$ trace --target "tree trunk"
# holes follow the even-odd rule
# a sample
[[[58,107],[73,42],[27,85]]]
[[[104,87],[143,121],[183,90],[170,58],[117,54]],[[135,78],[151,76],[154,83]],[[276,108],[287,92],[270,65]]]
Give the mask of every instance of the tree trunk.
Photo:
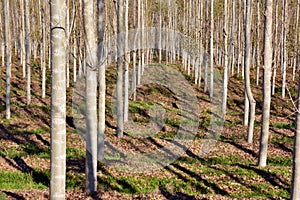
[[[299,47],[298,40],[299,24],[299,14],[300,0],[298,0],[296,6],[296,26],[294,38],[294,51],[293,68],[293,82],[295,78],[295,77],[297,62],[297,56],[298,52],[297,52]]]
[[[42,98],[45,98],[46,96],[46,24],[45,19],[46,15],[45,10],[45,3],[46,2],[42,1],[42,40],[41,55],[41,59],[42,77]]]
[[[288,59],[287,52],[287,46],[286,48],[287,42],[288,24],[287,19],[288,15],[288,11],[287,9],[288,5],[288,1],[286,0],[284,0],[283,11],[284,18],[283,25],[283,44],[282,46],[283,56],[282,60],[283,59],[282,80],[282,98],[285,98],[286,90],[286,77],[287,63]]]
[[[256,66],[257,64],[256,69],[256,84],[258,87],[259,83],[260,67],[260,16],[261,18],[260,13],[260,1],[257,1],[257,29],[256,27],[257,32],[256,47]],[[271,54],[273,53],[271,52],[270,52]]]
[[[213,96],[214,88],[214,63],[213,59],[214,53],[214,46],[213,41],[214,43],[214,36],[213,38],[214,32],[214,0],[211,0],[210,13],[210,95],[211,99]]]
[[[22,28],[21,33],[21,61],[23,74],[23,78],[27,77],[26,76],[26,61],[25,44],[25,21],[24,4],[24,0],[22,0],[20,1],[21,19],[21,30]]]
[[[30,64],[31,54],[31,50],[30,33],[30,25],[29,4],[29,0],[25,0],[25,26],[26,44],[26,57],[27,75],[27,85],[26,90],[27,104],[28,106],[31,102],[31,68]]]
[[[245,26],[245,58],[244,56],[245,64],[245,68],[244,72],[245,76],[245,87],[247,95],[248,96],[244,98],[248,98],[250,106],[250,112],[248,128],[248,135],[247,137],[248,143],[252,143],[253,141],[254,124],[255,118],[255,110],[256,102],[254,98],[251,90],[250,81],[250,68],[251,48],[251,8],[252,0],[246,0],[245,9],[246,9]]]
[[[121,37],[117,37],[117,53],[118,57],[117,62],[117,87],[116,91],[117,99],[117,132],[118,138],[122,138],[123,136],[123,121],[124,117],[123,112],[123,74],[124,56],[121,56],[121,52],[124,50],[120,48],[123,46],[123,42]],[[118,0],[117,3],[117,33],[120,33],[125,29],[123,28],[124,22],[123,16],[124,0]]]
[[[228,15],[227,4],[227,0],[224,0],[224,26],[223,30],[224,44],[224,69],[223,84],[223,88],[222,107],[222,113],[224,120],[226,116],[227,101],[227,97],[228,79],[228,41]]]
[[[97,49],[96,26],[96,22],[94,10],[94,0],[83,0],[83,13],[84,27],[86,42],[85,40],[86,54],[86,110],[86,149],[86,190],[88,194],[93,194],[97,189],[97,72]]]
[[[129,71],[130,57],[130,53],[127,52],[128,48],[128,10],[129,4],[128,0],[125,0],[125,21],[125,42],[124,40],[125,48],[125,68],[124,79],[125,77],[124,84],[124,122],[127,122],[128,120],[129,98]]]
[[[274,40],[274,47],[276,47],[277,48],[273,48],[274,60],[273,70],[272,81],[272,95],[274,95],[275,94],[276,80],[277,67],[278,61],[278,45],[279,47],[278,38],[278,20],[279,22],[278,15],[278,0],[276,0],[275,11],[275,31],[273,42]]]
[[[272,28],[273,19],[272,21],[273,9],[273,0],[265,0],[265,17],[264,40],[264,60],[263,83],[263,102],[261,127],[260,146],[259,157],[259,161],[258,165],[263,167],[266,166],[267,160],[268,141],[269,135],[270,108],[271,100],[271,86],[272,64]]]
[[[98,74],[99,80],[99,109],[98,113],[99,117],[98,128],[98,160],[103,160],[104,158],[104,148],[105,126],[105,100],[106,88],[105,75],[105,71],[106,67],[104,58],[108,58],[104,56],[104,46],[100,45],[98,51],[98,61],[100,62],[99,67],[99,76]],[[98,45],[103,42],[105,28],[104,15],[104,0],[97,0],[98,12]]]
[[[6,60],[6,119],[10,119],[11,114],[10,109],[10,101],[11,79],[11,47],[10,28],[10,19],[9,0],[4,0],[4,16],[5,38],[5,42]]]
[[[66,83],[65,79],[66,75],[65,67],[66,63],[66,45],[65,22],[66,5],[64,0],[51,0],[50,6],[51,10],[51,62],[52,66],[51,77],[52,77],[51,84],[51,150],[51,170],[50,193],[50,199],[54,200],[61,199],[65,199],[65,188],[66,166]]]
[[[294,140],[294,145],[293,164],[293,170],[292,181],[291,200],[299,200],[300,198],[300,112],[299,114],[300,106],[300,71],[299,71],[298,90],[298,96],[297,101],[298,101],[297,105],[296,120],[296,126]],[[298,70],[300,67],[300,55],[298,50]],[[298,6],[300,2],[298,0]],[[298,43],[299,41],[299,35],[298,37]]]
[[[70,0],[66,0],[67,5],[66,16],[65,21],[66,19],[66,26],[67,42],[67,46],[66,63],[66,84],[68,88],[69,86],[69,71],[70,59],[69,55],[70,51],[70,27],[69,12]]]
[[[235,5],[236,5],[235,0],[232,0],[232,17],[231,34],[231,61],[232,59],[231,63],[232,73],[230,74],[234,75],[235,71],[236,59],[235,51],[236,51],[235,47],[236,43],[236,38],[235,33],[236,27],[235,14],[236,16]]]

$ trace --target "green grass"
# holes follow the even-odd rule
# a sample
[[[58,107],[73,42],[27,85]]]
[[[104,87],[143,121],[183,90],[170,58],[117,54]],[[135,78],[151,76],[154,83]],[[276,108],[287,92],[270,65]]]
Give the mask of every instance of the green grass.
[[[268,158],[268,166],[283,166],[288,167],[293,165],[293,162],[292,157],[272,157]]]
[[[6,200],[7,199],[7,195],[1,191],[0,192],[0,200]]]
[[[37,157],[38,158],[43,158],[50,159],[50,147],[45,148],[41,148],[36,145],[37,144],[31,143],[26,143],[28,144],[23,144],[16,146],[11,146],[10,148],[6,148],[0,147],[0,156],[13,159],[18,157],[33,156]],[[67,159],[85,157],[85,151],[80,150],[77,148],[71,147],[67,147],[66,151],[66,155]]]
[[[67,159],[75,158],[84,157],[85,157],[85,153],[86,155],[85,151],[81,150],[80,150],[77,148],[71,147],[67,147],[66,152]]]
[[[294,138],[286,135],[279,135],[281,136],[276,136],[272,137],[270,141],[273,143],[288,143],[293,144],[294,142]]]
[[[236,120],[238,121],[225,121],[224,125],[227,127],[231,127],[239,125],[242,125],[244,123],[240,120]]]
[[[286,123],[284,122],[277,122],[279,123],[275,123],[271,124],[271,128],[272,127],[283,129],[294,129],[295,127],[295,122]]]
[[[37,180],[36,182],[31,174],[29,173],[16,172],[12,172],[0,170],[0,189],[16,190],[19,189],[25,190],[36,189],[47,189],[48,187],[42,183]]]
[[[39,109],[45,112],[50,113],[50,109],[51,109],[50,105],[45,105],[41,104],[43,105],[40,104],[34,103],[29,106],[31,106]]]
[[[27,173],[17,172],[13,172],[0,170],[0,189],[15,190],[20,190],[41,189],[47,189],[49,188],[50,180],[50,171],[44,171],[34,170],[31,172]],[[72,172],[67,172],[66,177],[66,188],[71,190],[72,189],[84,189],[85,183],[84,175],[82,174],[76,174]]]
[[[169,132],[169,131],[165,132],[160,132],[154,135],[154,138],[164,139],[167,140],[172,141],[175,137],[177,133],[178,132],[173,131]]]

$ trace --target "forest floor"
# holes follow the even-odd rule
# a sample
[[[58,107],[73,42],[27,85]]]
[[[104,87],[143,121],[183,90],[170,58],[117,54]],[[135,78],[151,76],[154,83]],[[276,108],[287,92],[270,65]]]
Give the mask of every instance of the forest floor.
[[[268,166],[263,168],[257,166],[257,157],[259,149],[260,125],[262,101],[262,95],[261,86],[255,86],[254,70],[252,76],[252,89],[257,103],[254,142],[250,144],[246,143],[247,129],[243,124],[244,90],[243,85],[243,79],[235,75],[230,77],[228,91],[228,107],[226,120],[217,142],[206,157],[199,157],[210,125],[211,115],[211,106],[208,94],[203,92],[203,82],[201,88],[194,87],[199,105],[199,127],[193,142],[183,155],[172,163],[152,172],[138,173],[123,172],[107,165],[99,163],[98,178],[98,193],[93,197],[86,196],[84,192],[85,180],[85,144],[75,129],[72,108],[73,84],[68,88],[67,145],[67,199],[193,199],[289,199],[292,173],[292,162],[295,110],[289,97],[281,99],[281,78],[278,72],[276,93],[272,98],[268,160]],[[20,66],[13,65],[12,69],[11,98],[11,120],[5,119],[5,67],[0,68],[0,178],[0,199],[49,199],[50,167],[50,84],[48,68],[47,95],[45,99],[41,99],[41,71],[39,65],[32,65],[32,101],[30,105],[26,106],[26,79],[22,77],[22,70]],[[106,139],[115,145],[127,151],[151,152],[160,148],[174,139],[180,125],[180,107],[178,101],[172,92],[165,87],[153,84],[139,87],[137,94],[137,102],[130,101],[130,115],[135,122],[145,125],[149,120],[149,111],[154,102],[158,103],[165,108],[165,124],[161,131],[153,136],[145,138],[133,137],[129,134],[125,134],[121,140],[116,137],[116,123],[111,113],[110,104],[112,91],[116,78],[115,67],[108,67],[107,72],[107,88]],[[295,100],[297,93],[297,84],[294,80],[288,84],[291,95]],[[290,76],[286,80],[293,80]]]

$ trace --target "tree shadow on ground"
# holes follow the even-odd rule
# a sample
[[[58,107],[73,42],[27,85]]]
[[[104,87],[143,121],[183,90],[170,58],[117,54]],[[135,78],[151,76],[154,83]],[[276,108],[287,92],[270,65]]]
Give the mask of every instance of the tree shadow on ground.
[[[9,191],[1,191],[4,193],[9,197],[13,198],[17,200],[25,200],[25,198],[19,195]]]
[[[252,157],[256,158],[258,157],[257,153],[256,153],[252,150],[247,148],[240,144],[237,144],[239,143],[233,141],[229,138],[222,136],[220,136],[220,140],[221,140],[225,143],[226,143],[230,144],[243,151],[246,153],[250,154]]]
[[[173,194],[169,192],[162,188],[160,188],[160,191],[161,193],[166,199],[171,200],[196,200],[196,198],[192,196],[185,194],[181,192],[177,192]]]
[[[289,184],[276,174],[269,171],[264,170],[257,168],[259,167],[251,166],[247,166],[242,164],[238,164],[239,167],[244,169],[253,171],[254,172],[260,176],[266,181],[270,183],[272,186],[282,188],[280,189],[284,189],[289,192],[290,191]]]

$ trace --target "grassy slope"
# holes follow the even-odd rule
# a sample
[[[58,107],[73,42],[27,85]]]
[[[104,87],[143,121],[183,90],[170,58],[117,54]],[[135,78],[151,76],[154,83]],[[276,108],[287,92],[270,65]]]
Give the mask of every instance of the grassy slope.
[[[208,95],[197,89],[197,93],[200,109],[199,131],[194,143],[182,157],[170,165],[153,173],[139,174],[131,174],[118,172],[100,164],[98,177],[99,181],[99,192],[98,197],[110,199],[114,198],[150,198],[155,197],[172,199],[209,196],[214,199],[234,198],[288,198],[291,178],[294,110],[289,99],[284,100],[280,99],[280,85],[272,101],[272,111],[268,167],[264,168],[256,167],[261,113],[261,91],[260,87],[252,86],[257,102],[257,113],[254,144],[245,143],[246,129],[242,124],[243,114],[243,79],[236,77],[231,77],[229,87],[228,114],[222,134],[216,146],[208,156],[202,159],[198,157],[206,130],[210,122]],[[5,120],[5,68],[1,66],[0,77],[3,81],[0,82],[0,157],[0,188],[3,192],[0,197],[18,197],[33,198],[43,196],[48,197],[47,190],[49,185],[50,151],[49,143],[50,139],[50,113],[49,80],[48,85],[47,99],[41,99],[40,67],[34,64],[32,88],[32,102],[31,106],[26,106],[26,81],[22,77],[21,68],[13,65],[12,94],[12,119]],[[169,91],[162,87],[153,85],[138,88],[138,101],[130,103],[131,116],[134,120],[143,123],[149,120],[147,116],[150,104],[158,100],[168,111],[166,125],[154,138],[157,143],[163,144],[173,138],[178,128],[178,118],[180,113],[176,107],[176,100]],[[84,159],[85,155],[84,144],[72,125],[71,104],[72,88],[68,90],[67,179],[68,198],[72,199],[76,196],[84,197]],[[132,149],[137,146],[144,151],[150,151],[159,147],[148,140],[133,139],[129,136],[125,136],[121,143],[122,148]],[[119,143],[115,136],[115,123],[109,111],[107,111],[107,138],[113,143]],[[113,66],[107,70],[107,85],[108,93],[111,93],[115,77],[115,72]],[[294,82],[290,85],[291,95],[296,96],[296,86]],[[107,100],[110,101],[111,95],[107,95]]]

